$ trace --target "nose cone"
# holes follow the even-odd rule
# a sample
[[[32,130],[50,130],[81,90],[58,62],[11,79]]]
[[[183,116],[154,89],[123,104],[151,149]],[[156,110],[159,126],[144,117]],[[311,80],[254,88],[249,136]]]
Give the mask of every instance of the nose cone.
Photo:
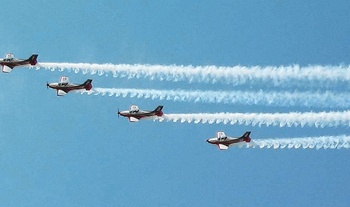
[[[46,86],[52,88],[58,87],[58,83],[47,83]]]
[[[213,144],[212,140],[213,141],[212,137],[211,139],[207,139],[206,142],[209,142],[207,143]]]
[[[119,115],[122,116],[127,116],[127,112],[125,111],[119,111],[119,109],[117,113],[119,117]]]
[[[52,88],[52,86],[53,88],[52,83],[47,83],[46,86],[48,88]]]

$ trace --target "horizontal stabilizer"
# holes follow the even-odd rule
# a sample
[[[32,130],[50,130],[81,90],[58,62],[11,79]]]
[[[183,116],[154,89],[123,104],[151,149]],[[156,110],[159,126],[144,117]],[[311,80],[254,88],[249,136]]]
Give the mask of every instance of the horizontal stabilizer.
[[[249,131],[245,132],[245,134],[240,138],[244,138],[242,139],[246,142],[250,142],[251,141],[250,134],[252,132]]]
[[[156,114],[154,115],[161,116],[163,115],[162,108],[163,110],[163,106],[159,105],[153,112]]]
[[[27,61],[32,65],[36,65],[37,64],[37,60],[38,54],[33,54],[32,57],[31,55]]]
[[[91,82],[92,84],[92,79],[90,79],[86,80],[83,84],[85,89],[89,91],[90,89],[91,91],[92,86]]]

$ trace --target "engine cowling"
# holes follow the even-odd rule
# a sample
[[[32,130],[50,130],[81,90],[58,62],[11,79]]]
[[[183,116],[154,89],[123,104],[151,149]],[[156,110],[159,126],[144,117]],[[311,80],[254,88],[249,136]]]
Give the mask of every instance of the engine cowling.
[[[12,70],[12,68],[8,66],[4,65],[2,67],[2,72],[7,73],[11,72]]]

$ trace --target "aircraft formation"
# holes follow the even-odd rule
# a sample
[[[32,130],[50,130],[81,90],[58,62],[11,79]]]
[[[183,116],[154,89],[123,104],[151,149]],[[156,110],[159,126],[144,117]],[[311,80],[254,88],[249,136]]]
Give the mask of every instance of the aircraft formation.
[[[51,88],[56,90],[57,96],[62,96],[66,95],[69,91],[79,91],[83,90],[90,91],[92,88],[92,79],[87,79],[84,83],[80,84],[75,84],[70,82],[68,76],[62,76],[57,83],[46,83],[47,88]],[[130,110],[119,111],[119,108],[117,113],[118,117],[121,116],[128,118],[130,122],[137,122],[142,119],[145,119],[155,117],[162,117],[164,113],[162,112],[163,106],[160,105],[153,110],[140,110],[137,105],[131,105]],[[34,66],[38,63],[37,59],[39,54],[33,54],[27,59],[18,59],[14,57],[14,54],[10,53],[6,53],[4,58],[0,60],[0,64],[2,67],[2,73],[10,73],[15,67],[22,66]],[[223,131],[218,131],[216,137],[208,139],[207,142],[210,144],[216,145],[221,150],[226,150],[231,146],[239,143],[251,141],[250,134],[252,132],[246,132],[243,136],[239,137],[228,137]]]
[[[34,54],[27,59],[16,59],[13,54],[9,53],[0,61],[3,73],[10,73],[16,66],[27,66],[38,69],[43,68],[50,71],[61,70],[73,70],[79,72],[101,75],[111,73],[112,77],[145,78],[173,81],[195,81],[203,83],[214,83],[218,81],[225,84],[242,85],[253,80],[257,83],[252,87],[259,87],[259,91],[246,90],[242,91],[214,91],[164,90],[125,88],[92,88],[92,79],[87,79],[84,83],[76,84],[70,82],[68,77],[62,76],[57,83],[46,83],[47,88],[55,89],[58,96],[63,96],[72,91],[76,91],[82,94],[122,97],[154,99],[190,102],[220,103],[274,106],[298,106],[336,109],[340,108],[345,111],[313,112],[261,113],[199,113],[183,114],[179,113],[171,114],[162,112],[163,106],[159,106],[153,110],[141,110],[137,105],[132,105],[129,110],[117,111],[116,115],[125,117],[131,122],[148,119],[152,120],[199,124],[221,124],[284,127],[314,127],[318,128],[344,126],[350,127],[350,94],[346,92],[339,92],[339,88],[347,87],[350,79],[350,66],[282,66],[250,67],[240,66],[228,67],[206,66],[178,66],[146,65],[71,63],[58,63],[42,62],[38,63],[37,59],[38,55]],[[225,132],[219,131],[214,138],[207,139],[207,143],[215,145],[221,150],[225,150],[232,146],[251,148],[264,148],[281,149],[285,148],[318,149],[322,148],[327,149],[350,149],[350,136],[345,135],[308,137],[261,139],[251,140],[249,130],[243,136],[233,137],[227,136]],[[306,87],[313,89],[317,86],[317,91],[296,91],[290,92],[290,88]],[[284,89],[280,91],[272,91],[270,86]],[[267,91],[260,88],[268,82]]]
[[[350,66],[345,65],[333,66],[312,65],[304,66],[297,65],[281,66],[240,66],[224,66],[206,65],[202,66],[182,65],[118,64],[41,62],[36,66],[31,68],[53,71],[72,71],[79,73],[118,78],[138,79],[143,78],[155,81],[180,82],[237,86],[249,85],[239,90],[224,91],[220,90],[171,89],[164,90],[137,88],[100,88],[94,87],[91,91],[81,90],[80,94],[142,99],[163,100],[178,102],[228,104],[238,104],[246,106],[254,105],[272,107],[288,107],[288,112],[270,112],[266,113],[258,112],[230,113],[226,112],[212,113],[167,113],[160,116],[146,117],[154,121],[164,122],[173,122],[199,124],[216,124],[245,125],[275,127],[314,127],[318,128],[333,127],[350,127],[350,93],[345,89],[349,89],[350,71]],[[286,149],[292,148],[311,149],[350,149],[350,136],[342,134],[329,136],[273,138],[255,139],[250,142],[241,142],[231,146],[249,148],[257,148]],[[311,111],[304,111],[311,108]],[[306,134],[308,130],[303,130]]]

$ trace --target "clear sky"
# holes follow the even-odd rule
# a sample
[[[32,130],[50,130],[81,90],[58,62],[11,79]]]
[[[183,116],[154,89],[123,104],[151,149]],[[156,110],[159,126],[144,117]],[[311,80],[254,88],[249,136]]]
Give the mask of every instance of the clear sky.
[[[57,97],[55,91],[45,89],[46,82],[57,82],[60,76],[67,75],[72,82],[78,83],[92,77],[94,87],[200,90],[247,90],[256,89],[292,91],[318,91],[305,85],[297,88],[278,88],[268,84],[257,86],[252,82],[239,86],[218,83],[214,84],[160,81],[156,80],[116,78],[78,73],[15,68],[10,74],[0,74],[1,99],[0,110],[0,206],[348,206],[350,202],[350,171],[349,150],[283,149],[259,149],[231,148],[223,152],[204,141],[221,129],[229,135],[238,136],[250,129],[252,139],[340,135],[348,135],[349,127],[277,127],[213,124],[203,124],[142,121],[133,124],[115,114],[118,109],[127,110],[132,103],[143,109],[151,109],[163,104],[165,113],[265,112],[318,111],[339,110],[333,108],[270,106],[231,104],[185,103],[162,100],[92,96],[70,93],[63,97]],[[0,53],[13,52],[17,58],[27,58],[33,53],[39,53],[38,62],[55,62],[133,64],[243,66],[318,65],[348,65],[350,61],[350,1],[282,1],[234,1],[230,0],[208,1],[179,0],[169,1],[152,0],[134,1],[54,1],[34,0],[25,2],[13,0],[1,4],[1,14]],[[331,88],[337,93],[349,88],[349,83],[343,83],[343,87]]]

